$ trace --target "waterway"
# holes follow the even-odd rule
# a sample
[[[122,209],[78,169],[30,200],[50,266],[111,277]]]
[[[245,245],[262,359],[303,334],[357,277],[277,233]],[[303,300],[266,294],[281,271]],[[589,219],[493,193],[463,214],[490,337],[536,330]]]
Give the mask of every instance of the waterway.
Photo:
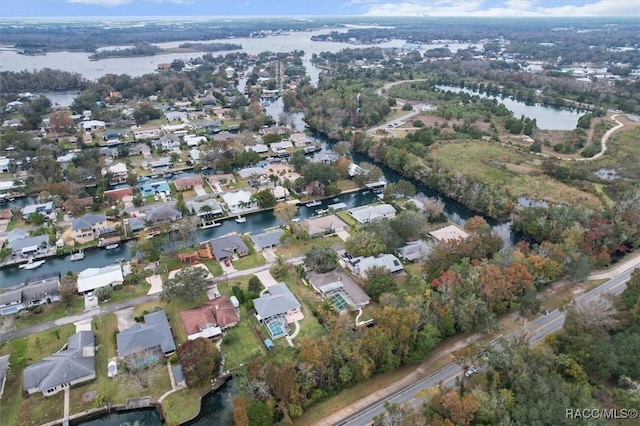
[[[500,97],[460,87],[445,85],[437,85],[437,89],[459,93],[466,93],[484,98],[494,99],[503,104],[518,118],[522,116],[528,117],[536,120],[537,127],[542,130],[572,130],[576,128],[579,117],[584,114],[584,111],[556,108],[539,105],[529,105],[506,96]]]

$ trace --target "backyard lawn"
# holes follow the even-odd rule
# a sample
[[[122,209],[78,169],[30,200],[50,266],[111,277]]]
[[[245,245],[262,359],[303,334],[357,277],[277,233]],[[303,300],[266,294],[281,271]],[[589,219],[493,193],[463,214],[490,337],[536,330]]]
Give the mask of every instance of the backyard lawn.
[[[23,384],[23,371],[26,366],[34,363],[60,350],[64,345],[69,337],[75,333],[75,328],[72,324],[33,334],[27,337],[14,339],[0,344],[0,355],[9,354],[11,367],[7,375],[4,394],[0,402],[1,424],[6,425],[37,425],[60,418],[63,414],[63,392],[46,398],[41,394],[35,394],[25,398],[21,392]]]
[[[331,247],[337,244],[343,244],[339,237],[335,235],[326,236],[307,240],[295,240],[288,244],[279,247],[275,250],[277,254],[285,258],[303,256],[314,247],[322,248],[325,247]]]
[[[210,389],[208,385],[200,388],[185,388],[169,395],[163,400],[162,405],[167,426],[171,426],[178,425],[194,417],[198,414],[201,405],[195,403]]]

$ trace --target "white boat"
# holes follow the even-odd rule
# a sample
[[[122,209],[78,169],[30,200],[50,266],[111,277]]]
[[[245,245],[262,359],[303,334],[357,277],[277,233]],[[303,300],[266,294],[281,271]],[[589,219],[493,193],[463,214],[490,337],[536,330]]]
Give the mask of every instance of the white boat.
[[[240,215],[238,215],[235,220],[238,223],[244,223],[248,220]]]
[[[69,260],[72,261],[76,261],[83,260],[85,257],[84,251],[82,249],[77,252],[78,253],[74,253],[70,256]]]
[[[105,246],[106,251],[107,250],[111,250],[115,249],[119,247],[119,243],[112,243]]]
[[[41,266],[45,263],[45,260],[37,260],[37,261],[32,258],[29,258],[28,262],[23,264],[19,265],[19,269],[28,270],[36,269],[37,268]]]
[[[220,223],[218,223],[214,221],[213,221],[209,223],[205,223],[200,226],[201,229],[207,229],[217,227],[223,225]]]
[[[306,207],[313,207],[318,206],[322,204],[320,201],[316,200],[313,201],[305,204]]]

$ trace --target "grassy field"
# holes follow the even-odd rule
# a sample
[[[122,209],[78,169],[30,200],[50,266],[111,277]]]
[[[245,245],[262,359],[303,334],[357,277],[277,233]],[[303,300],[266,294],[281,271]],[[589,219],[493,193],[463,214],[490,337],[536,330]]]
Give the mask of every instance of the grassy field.
[[[342,244],[342,240],[334,234],[329,236],[325,236],[304,241],[305,240],[296,240],[285,246],[281,246],[276,249],[276,253],[284,258],[301,256],[305,254],[314,247],[331,247],[337,244]]]
[[[0,402],[0,424],[7,425],[37,425],[63,417],[63,392],[46,398],[38,393],[25,398],[21,392],[23,384],[23,371],[25,367],[46,357],[61,349],[71,335],[75,333],[75,328],[72,324],[33,334],[24,338],[14,339],[0,344],[0,355],[10,354],[11,368],[8,372],[4,395]]]
[[[616,132],[609,138],[608,145],[608,149],[605,155],[594,161],[581,162],[580,166],[585,168],[590,171],[594,172],[601,168],[615,169],[620,177],[632,180],[636,180],[640,179],[640,144],[637,143],[640,138],[640,124],[621,119],[625,124],[625,128]],[[626,124],[632,127],[627,129]]]
[[[14,324],[18,329],[61,318],[70,315],[76,314],[83,311],[84,305],[84,299],[81,297],[75,297],[71,308],[68,312],[63,303],[57,302],[55,303],[42,305],[42,312],[39,314],[35,314],[31,313],[23,317],[19,317],[14,322]]]
[[[460,142],[441,143],[433,147],[430,155],[450,170],[456,170],[464,175],[488,184],[507,187],[515,196],[525,196],[534,200],[546,200],[553,203],[581,203],[588,202],[595,206],[601,206],[601,201],[595,195],[555,180],[540,173],[541,159],[535,155],[522,153],[508,147],[486,141]]]
[[[210,388],[206,386],[199,388],[185,388],[171,394],[164,399],[162,403],[164,413],[167,426],[176,426],[187,420],[192,418],[198,414],[200,406],[194,402],[199,401],[201,396]]]

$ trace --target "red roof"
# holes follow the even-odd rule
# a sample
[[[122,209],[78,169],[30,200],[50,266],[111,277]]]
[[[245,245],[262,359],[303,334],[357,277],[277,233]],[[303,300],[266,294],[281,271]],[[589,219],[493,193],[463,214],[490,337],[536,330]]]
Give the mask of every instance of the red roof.
[[[177,179],[173,182],[175,186],[178,191],[189,189],[197,185],[202,185],[203,181],[201,176],[193,176],[191,177],[186,177]]]
[[[108,198],[112,200],[119,200],[125,197],[126,196],[133,196],[133,189],[129,187],[130,188],[125,188],[106,191],[105,190],[104,195]]]
[[[223,329],[234,325],[240,320],[228,297],[224,296],[203,303],[200,307],[180,312],[187,335],[195,334],[199,332],[208,324],[213,324]]]
[[[0,220],[10,220],[12,217],[13,216],[12,211],[9,207],[8,209],[0,210]]]

